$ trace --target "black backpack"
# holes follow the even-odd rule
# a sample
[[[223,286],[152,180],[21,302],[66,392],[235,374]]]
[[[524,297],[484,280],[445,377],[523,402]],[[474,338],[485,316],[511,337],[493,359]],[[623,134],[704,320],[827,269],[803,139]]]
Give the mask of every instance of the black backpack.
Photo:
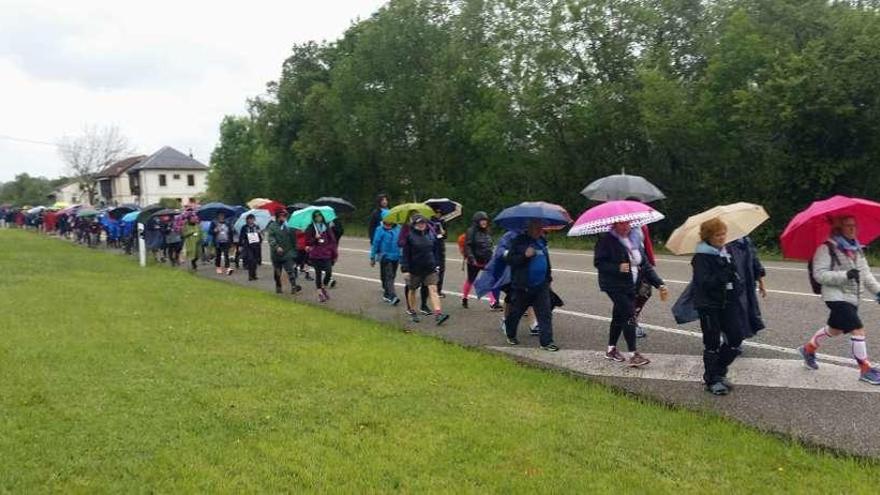
[[[812,292],[815,294],[820,295],[822,291],[822,285],[815,278],[813,272],[813,262],[811,259],[808,265],[808,274]],[[823,244],[827,246],[831,257],[831,265],[832,269],[836,265],[840,265],[840,263],[836,253],[836,249],[830,241],[825,241]]]

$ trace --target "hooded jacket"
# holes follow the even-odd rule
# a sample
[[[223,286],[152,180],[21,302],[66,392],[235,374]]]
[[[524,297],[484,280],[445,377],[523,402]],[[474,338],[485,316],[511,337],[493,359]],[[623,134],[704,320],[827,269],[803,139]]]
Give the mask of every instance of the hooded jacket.
[[[326,260],[335,261],[338,255],[337,250],[337,241],[333,230],[328,223],[324,223],[325,230],[321,233],[318,232],[318,228],[314,222],[306,230],[306,245],[309,249],[308,254],[310,260]]]
[[[423,232],[411,227],[406,236],[403,247],[401,260],[401,272],[406,273],[412,273],[418,275],[425,275],[437,270],[438,265],[435,244],[435,236],[427,227]]]
[[[480,211],[473,215],[473,224],[468,230],[466,234],[465,249],[465,254],[469,263],[473,260],[477,264],[483,266],[487,264],[492,257],[493,253],[493,241],[488,231],[488,228],[484,229],[479,226],[480,221],[489,219],[488,215],[484,212]]]
[[[382,223],[383,212],[389,210],[381,206],[382,199],[387,199],[387,195],[383,194],[379,194],[376,199],[376,208],[371,212],[368,225],[368,235],[371,243],[376,230]]]

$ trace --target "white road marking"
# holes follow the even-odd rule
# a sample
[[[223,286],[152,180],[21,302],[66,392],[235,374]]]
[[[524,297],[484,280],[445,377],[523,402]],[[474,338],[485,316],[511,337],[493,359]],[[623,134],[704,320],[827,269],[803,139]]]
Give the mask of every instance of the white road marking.
[[[676,328],[672,328],[640,322],[641,326],[647,329],[685,336],[695,338],[702,339],[702,333]],[[744,341],[744,346],[773,351],[796,356],[800,356],[797,349],[750,341]],[[609,317],[561,309],[556,309],[553,313],[604,322],[611,322]],[[367,282],[381,285],[381,281],[377,279],[349,274],[334,272],[334,276]],[[816,356],[823,361],[845,364],[852,364],[850,359],[832,355],[822,354],[821,353]],[[462,298],[463,293],[444,290],[445,293],[457,296]],[[403,282],[394,284],[399,287],[404,287]],[[477,299],[473,294],[468,297],[472,299]]]
[[[492,350],[573,370],[587,375],[702,383],[703,365],[701,356],[664,354],[650,354],[651,364],[642,368],[633,368],[606,360],[603,352],[584,350],[561,350],[557,352],[546,352],[535,348],[490,346]],[[818,370],[808,370],[799,361],[782,359],[748,358],[738,358],[730,369],[729,380],[736,385],[797,389],[874,393],[880,393],[880,387],[858,381],[856,369],[826,363]]]

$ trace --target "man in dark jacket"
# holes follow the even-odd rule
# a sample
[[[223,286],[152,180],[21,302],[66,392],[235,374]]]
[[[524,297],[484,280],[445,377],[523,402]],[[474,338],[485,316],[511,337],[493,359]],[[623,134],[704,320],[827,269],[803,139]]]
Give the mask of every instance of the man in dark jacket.
[[[377,196],[377,207],[371,212],[368,227],[368,234],[371,244],[376,230],[382,224],[383,211],[387,211],[389,206],[389,201],[387,195],[383,193]]]
[[[441,326],[450,316],[442,313],[441,305],[437,290],[438,274],[438,267],[434,234],[429,230],[427,219],[421,215],[415,215],[412,219],[412,227],[407,234],[403,247],[400,267],[406,281],[408,305],[408,312],[413,322],[420,322],[419,314],[413,309],[416,301],[416,290],[423,286],[428,288],[430,298],[434,308],[435,323]]]
[[[464,253],[467,264],[467,278],[463,285],[462,294],[462,307],[467,309],[469,294],[474,282],[482,269],[486,266],[491,259],[494,252],[494,243],[490,231],[490,218],[484,211],[477,211],[473,217],[473,225],[467,230],[464,248]],[[497,299],[497,293],[493,292],[489,294],[490,307],[494,310],[500,310],[501,306]]]
[[[518,323],[528,308],[532,307],[537,317],[540,330],[540,345],[543,350],[554,352],[560,350],[553,341],[552,322],[552,308],[550,288],[552,270],[546,241],[543,236],[543,227],[540,221],[534,220],[528,226],[527,233],[521,234],[512,241],[510,249],[505,253],[504,258],[511,270],[510,290],[508,294],[509,312],[504,324],[509,345],[518,345],[517,335]]]
[[[294,231],[287,226],[287,211],[279,208],[276,212],[276,219],[267,227],[267,235],[273,267],[276,293],[282,293],[281,274],[283,270],[287,273],[291,288],[291,293],[298,293],[302,289],[297,283],[297,274],[294,261],[297,253],[297,244]]]

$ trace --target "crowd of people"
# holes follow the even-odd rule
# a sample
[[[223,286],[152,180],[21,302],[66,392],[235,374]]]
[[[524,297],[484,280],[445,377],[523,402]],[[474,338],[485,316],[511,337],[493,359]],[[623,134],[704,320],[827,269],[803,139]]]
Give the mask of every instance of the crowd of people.
[[[326,210],[309,210],[310,217],[304,229],[289,226],[289,209],[278,208],[267,225],[258,225],[256,214],[243,214],[244,222],[235,229],[237,219],[220,212],[210,220],[202,220],[195,212],[152,216],[145,225],[143,240],[158,261],[179,265],[184,252],[192,271],[212,261],[218,274],[231,274],[243,263],[250,280],[257,280],[264,243],[268,244],[276,291],[282,294],[285,277],[293,294],[303,291],[297,280],[301,275],[314,283],[318,302],[327,302],[334,286],[333,269],[338,259],[342,221],[325,218]],[[734,388],[727,377],[744,341],[765,328],[758,299],[766,296],[766,272],[748,235],[728,240],[728,225],[720,218],[712,218],[699,224],[699,241],[692,254],[692,281],[672,308],[678,322],[699,321],[703,337],[703,380],[707,392],[725,396]],[[539,337],[540,349],[551,352],[559,350],[553,338],[553,309],[563,304],[553,289],[552,264],[546,236],[548,226],[539,218],[529,219],[521,228],[508,230],[496,241],[489,215],[481,211],[474,214],[469,225],[457,242],[466,273],[461,292],[461,307],[468,308],[471,293],[487,298],[491,311],[503,311],[501,328],[509,345],[519,345],[518,334],[521,318],[529,318],[529,334]],[[414,324],[429,316],[439,326],[451,318],[443,309],[448,231],[443,212],[436,208],[430,216],[414,208],[401,220],[392,221],[388,196],[380,195],[369,219],[370,266],[378,266],[383,303],[397,307],[403,300],[406,313]],[[858,237],[858,219],[853,214],[830,216],[830,237],[816,248],[809,267],[810,281],[829,309],[828,321],[799,350],[806,367],[818,370],[817,352],[826,339],[849,334],[852,356],[859,368],[859,380],[880,386],[880,373],[868,358],[865,329],[857,313],[863,289],[880,301],[880,285],[871,272]],[[613,222],[599,238],[593,253],[599,288],[611,300],[612,308],[605,359],[634,368],[650,365],[650,359],[638,351],[640,312],[656,290],[665,302],[669,293],[658,271],[647,226],[624,220]],[[123,223],[112,228],[99,217],[28,218],[20,211],[1,212],[6,226],[39,229],[93,245],[102,237],[129,253],[138,239],[138,229]],[[395,283],[398,272],[404,277],[403,299],[399,296]],[[622,336],[627,352],[618,347]]]

